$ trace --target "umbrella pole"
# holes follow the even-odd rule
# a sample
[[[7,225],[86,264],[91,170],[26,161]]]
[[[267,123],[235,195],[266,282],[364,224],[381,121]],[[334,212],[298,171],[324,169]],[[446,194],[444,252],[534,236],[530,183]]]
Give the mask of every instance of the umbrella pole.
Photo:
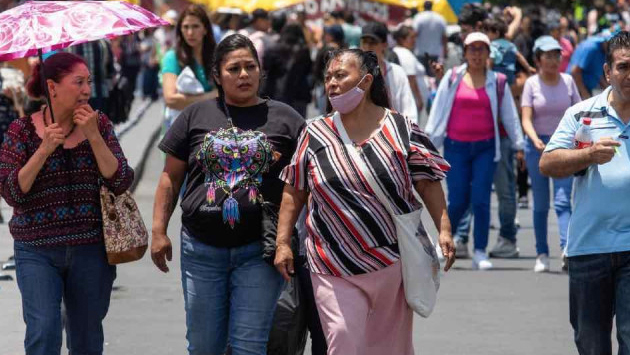
[[[53,110],[48,89],[43,60],[42,51],[41,47],[38,50],[38,54],[40,62],[41,83],[43,87],[46,101],[47,104],[50,112],[52,124],[53,123],[55,122]],[[44,124],[45,122],[45,117],[44,119]]]

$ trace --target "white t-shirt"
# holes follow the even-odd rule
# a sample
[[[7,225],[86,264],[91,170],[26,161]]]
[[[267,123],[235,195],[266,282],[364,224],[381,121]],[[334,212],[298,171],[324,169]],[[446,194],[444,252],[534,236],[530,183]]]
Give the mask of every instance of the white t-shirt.
[[[401,66],[390,62],[386,62],[386,83],[392,108],[394,110],[409,118],[413,122],[418,122],[418,116],[417,107],[408,80],[407,75]]]
[[[416,81],[422,98],[423,104],[426,106],[430,93],[426,81],[426,71],[424,66],[418,60],[410,50],[404,47],[398,46],[393,48],[393,50],[398,57],[400,64],[407,76],[415,76]]]
[[[424,11],[417,14],[414,19],[414,26],[413,26],[417,33],[415,52],[417,56],[422,56],[425,52],[432,56],[443,57],[443,45],[442,40],[446,33],[446,20],[439,14],[432,11]]]

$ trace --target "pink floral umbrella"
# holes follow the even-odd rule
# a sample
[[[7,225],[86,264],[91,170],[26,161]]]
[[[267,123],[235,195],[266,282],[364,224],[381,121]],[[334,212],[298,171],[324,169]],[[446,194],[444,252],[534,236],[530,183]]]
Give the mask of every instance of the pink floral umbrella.
[[[23,57],[37,55],[39,51],[45,52],[62,49],[73,45],[105,38],[111,38],[132,33],[147,28],[169,24],[152,13],[138,6],[119,1],[29,1],[21,5],[9,10],[0,13],[0,62]]]
[[[136,32],[146,28],[168,25],[168,23],[150,12],[138,6],[119,1],[28,1],[23,4],[7,11],[0,13],[0,62],[28,56],[39,55],[41,68],[43,72],[42,53],[65,48],[73,45],[105,38],[111,38]],[[50,108],[51,104],[47,87],[44,83],[45,97]],[[54,123],[54,114],[51,106],[50,112]],[[41,79],[43,84],[45,79],[45,72]]]

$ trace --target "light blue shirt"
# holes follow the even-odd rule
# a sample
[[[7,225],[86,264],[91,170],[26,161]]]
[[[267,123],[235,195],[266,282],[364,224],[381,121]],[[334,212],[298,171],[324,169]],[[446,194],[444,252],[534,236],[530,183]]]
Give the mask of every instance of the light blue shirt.
[[[581,255],[630,251],[630,210],[628,204],[630,193],[630,126],[621,121],[615,111],[609,104],[607,98],[611,90],[610,86],[599,95],[570,107],[565,113],[559,125],[545,149],[546,153],[558,149],[572,149],[575,134],[581,124],[581,118],[588,117],[592,118],[591,133],[594,142],[604,137],[610,137],[622,143],[611,162],[601,165],[590,165],[585,175],[574,178],[574,209],[569,224],[567,247],[567,253],[569,257]]]

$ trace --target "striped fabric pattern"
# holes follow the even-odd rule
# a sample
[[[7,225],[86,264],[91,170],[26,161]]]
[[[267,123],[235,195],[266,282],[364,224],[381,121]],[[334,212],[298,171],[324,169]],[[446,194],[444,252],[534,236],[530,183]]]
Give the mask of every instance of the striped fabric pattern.
[[[331,115],[311,121],[302,133],[298,143],[298,147],[290,165],[283,170],[280,178],[297,189],[309,191],[306,246],[309,265],[312,272],[337,276],[356,275],[380,270],[396,262],[399,258],[399,253],[394,223],[387,210],[379,201],[350,157],[333,123]],[[420,202],[416,201],[412,194],[413,183],[426,179],[436,181],[443,179],[450,166],[439,154],[427,136],[417,125],[398,113],[387,111],[381,130],[371,138],[356,147],[385,193],[394,203],[397,213],[407,213],[420,208]]]

